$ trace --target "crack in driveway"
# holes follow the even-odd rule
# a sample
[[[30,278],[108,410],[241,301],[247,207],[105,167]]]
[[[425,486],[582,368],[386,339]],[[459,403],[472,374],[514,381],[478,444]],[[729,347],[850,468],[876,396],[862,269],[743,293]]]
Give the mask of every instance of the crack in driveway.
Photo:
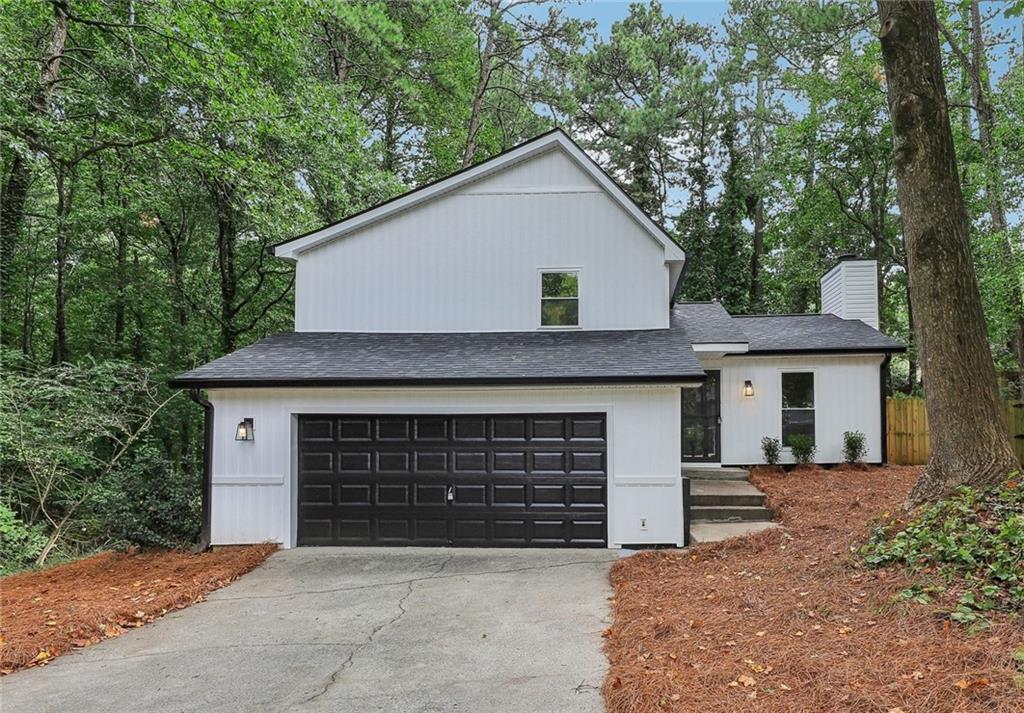
[[[384,629],[397,623],[408,611],[405,606],[406,600],[412,595],[415,583],[435,578],[444,570],[454,557],[456,553],[452,552],[444,559],[436,570],[426,577],[409,580],[403,583],[406,587],[406,591],[396,602],[399,612],[394,616],[373,628],[366,639],[355,647],[328,678],[318,691],[304,699],[297,705],[304,705],[324,696],[337,681],[339,676],[352,665],[356,655],[372,643],[377,635]]]

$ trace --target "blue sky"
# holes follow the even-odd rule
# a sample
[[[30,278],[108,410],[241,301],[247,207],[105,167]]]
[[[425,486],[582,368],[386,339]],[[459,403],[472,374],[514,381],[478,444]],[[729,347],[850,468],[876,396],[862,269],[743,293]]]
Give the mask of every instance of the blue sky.
[[[595,0],[563,6],[564,14],[575,18],[595,20],[600,37],[608,37],[613,23],[626,17],[629,11],[630,2],[615,0]],[[709,25],[719,28],[728,8],[728,1],[691,0],[680,2],[665,1],[661,4],[668,14],[691,22]],[[1008,31],[1015,46],[1015,51],[1020,52],[1024,30],[1024,18],[1006,18],[1000,11],[987,27],[995,30]],[[995,80],[1007,70],[1010,47],[1004,46],[992,67]],[[982,12],[986,16],[1007,6],[1002,0],[984,0],[982,4]]]

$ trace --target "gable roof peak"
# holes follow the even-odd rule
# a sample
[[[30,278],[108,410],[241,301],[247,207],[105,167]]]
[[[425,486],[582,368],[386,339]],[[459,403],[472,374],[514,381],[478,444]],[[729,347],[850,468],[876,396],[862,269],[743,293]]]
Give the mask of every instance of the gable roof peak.
[[[554,148],[558,147],[598,184],[646,232],[664,247],[666,262],[684,262],[685,254],[662,227],[641,209],[639,205],[559,126],[472,166],[465,168],[439,180],[424,185],[334,223],[274,245],[274,256],[294,262],[302,253],[403,211],[447,194],[467,184],[503,170]]]

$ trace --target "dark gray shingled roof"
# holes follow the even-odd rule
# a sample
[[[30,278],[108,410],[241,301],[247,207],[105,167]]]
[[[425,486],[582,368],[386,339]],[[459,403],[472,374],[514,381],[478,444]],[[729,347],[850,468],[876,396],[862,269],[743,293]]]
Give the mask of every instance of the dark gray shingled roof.
[[[170,385],[177,387],[326,386],[434,385],[568,383],[672,383],[702,380],[705,376],[682,329],[628,331],[556,331],[489,333],[347,333],[299,332],[277,334],[174,378]]]
[[[685,331],[692,344],[725,343],[748,343],[748,353],[794,353],[813,352],[824,353],[905,351],[905,346],[859,320],[845,320],[831,314],[762,315],[729,315],[721,304],[716,302],[687,302],[674,304],[672,311],[671,327]]]
[[[831,314],[798,314],[794,315],[757,315],[732,317],[738,322],[749,341],[749,353],[850,352],[878,352],[905,351],[904,345],[857,319],[843,319]]]
[[[747,338],[740,326],[719,302],[686,302],[673,305],[671,316],[671,327],[684,329],[691,343],[697,344],[718,343],[746,343]]]

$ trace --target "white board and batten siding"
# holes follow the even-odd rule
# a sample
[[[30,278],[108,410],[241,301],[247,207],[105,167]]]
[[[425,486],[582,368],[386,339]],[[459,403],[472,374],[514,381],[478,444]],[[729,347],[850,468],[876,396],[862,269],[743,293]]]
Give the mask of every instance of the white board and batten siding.
[[[296,417],[301,414],[339,413],[427,413],[446,414],[479,413],[600,412],[607,413],[608,445],[608,546],[647,543],[683,543],[682,485],[679,476],[680,389],[674,386],[651,387],[336,389],[246,389],[212,390],[208,393],[215,410],[212,469],[212,543],[219,545],[271,541],[294,547],[296,530]],[[254,419],[254,442],[234,441],[235,425],[246,417]]]
[[[877,276],[877,261],[857,259],[858,260],[843,259],[820,279],[821,303],[821,313],[832,314],[844,319],[859,319],[875,329],[879,327],[878,287]]]
[[[665,249],[564,152],[554,149],[409,209],[297,254],[295,326],[297,331],[407,332],[461,332],[534,331],[540,326],[540,270],[565,268],[580,271],[580,329],[605,330],[668,328],[671,270],[665,259]]]
[[[814,382],[816,461],[824,463],[842,462],[843,433],[848,430],[860,430],[865,434],[868,450],[865,462],[880,462],[883,458],[879,381],[882,355],[763,356],[728,357],[720,360],[701,360],[702,368],[721,370],[722,463],[744,465],[762,463],[761,440],[765,435],[781,439],[782,423],[781,374],[787,371],[809,371],[814,373]],[[753,383],[754,397],[744,397],[742,393],[747,379]],[[786,464],[795,462],[789,449],[783,449],[782,460]]]

